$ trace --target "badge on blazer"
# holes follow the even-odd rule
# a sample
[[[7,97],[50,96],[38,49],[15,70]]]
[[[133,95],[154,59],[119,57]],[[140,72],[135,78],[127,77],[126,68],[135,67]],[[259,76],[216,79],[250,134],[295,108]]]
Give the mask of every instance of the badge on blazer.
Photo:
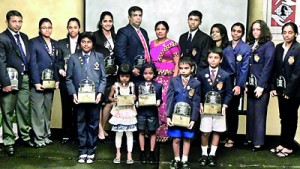
[[[194,96],[195,90],[196,89],[191,88],[188,93],[189,93],[189,96],[190,98]]]
[[[218,82],[217,87],[218,90],[221,90],[223,87],[223,82]]]
[[[69,44],[66,44],[66,48],[69,48]]]
[[[192,52],[192,56],[194,56],[198,53],[197,52],[196,48],[193,48]]]
[[[97,61],[94,65],[94,70],[99,70],[99,66],[100,66],[98,62]]]
[[[242,61],[242,55],[240,54],[238,55],[237,55],[236,59],[238,62]]]
[[[187,86],[186,89],[189,90],[192,88],[189,86]]]
[[[212,85],[212,82],[208,83],[211,85]]]
[[[205,77],[208,78],[209,78],[209,74],[205,74]]]
[[[293,64],[295,60],[294,61],[294,56],[289,56],[288,61],[288,62],[291,66]]]
[[[258,62],[260,58],[258,54],[256,54],[254,55],[254,59],[257,63]]]
[[[58,56],[58,50],[56,50],[56,56]]]

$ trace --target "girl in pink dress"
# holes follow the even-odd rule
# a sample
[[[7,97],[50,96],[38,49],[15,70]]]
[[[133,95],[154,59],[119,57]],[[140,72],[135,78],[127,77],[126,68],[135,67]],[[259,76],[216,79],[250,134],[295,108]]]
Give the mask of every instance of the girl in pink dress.
[[[168,89],[169,81],[172,77],[177,76],[178,72],[178,62],[180,55],[180,48],[178,44],[174,41],[167,38],[167,34],[169,30],[168,24],[164,21],[158,21],[155,26],[156,35],[158,39],[151,41],[150,46],[150,52],[151,58],[157,68],[158,72],[158,77],[154,80],[164,85],[163,86],[162,99],[162,103],[159,109],[159,118],[160,126],[157,132],[157,141],[161,142],[165,142],[169,139],[167,134],[166,111],[166,98]]]

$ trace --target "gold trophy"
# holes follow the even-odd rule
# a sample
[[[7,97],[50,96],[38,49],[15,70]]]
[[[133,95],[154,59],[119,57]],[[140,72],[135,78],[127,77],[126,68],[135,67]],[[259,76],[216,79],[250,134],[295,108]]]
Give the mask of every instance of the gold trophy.
[[[221,97],[219,93],[215,91],[211,91],[207,93],[205,97],[204,110],[204,115],[222,115],[221,102]]]
[[[188,103],[182,102],[177,102],[174,108],[174,112],[172,116],[172,122],[175,126],[188,127],[190,122],[190,119],[191,107]]]
[[[138,90],[139,94],[138,96],[139,106],[156,106],[156,97],[154,85],[151,83],[150,85],[146,86],[144,86],[140,85]]]
[[[18,71],[14,68],[8,67],[7,70],[10,81],[12,88],[12,90],[18,90]]]
[[[55,89],[55,80],[53,78],[53,70],[49,69],[45,69],[44,71],[43,69],[42,76],[42,84],[45,90],[46,89]]]
[[[130,106],[134,105],[133,92],[134,87],[131,85],[129,85],[129,95],[121,95],[120,90],[120,86],[117,86],[117,94],[116,96],[118,100],[117,102],[117,106]]]
[[[79,85],[78,98],[78,102],[81,103],[95,103],[96,94],[95,89],[95,85],[93,81],[88,79],[84,79],[80,81]]]

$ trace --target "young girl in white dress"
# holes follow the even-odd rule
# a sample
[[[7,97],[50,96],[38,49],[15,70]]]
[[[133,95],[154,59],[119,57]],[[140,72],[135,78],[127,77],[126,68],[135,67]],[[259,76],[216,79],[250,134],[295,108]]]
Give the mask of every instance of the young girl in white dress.
[[[115,143],[117,151],[116,158],[112,161],[115,163],[121,163],[121,154],[120,150],[122,142],[122,137],[124,132],[126,133],[127,141],[127,159],[126,164],[133,164],[134,162],[132,158],[133,140],[133,132],[137,130],[136,123],[137,125],[137,117],[136,119],[137,112],[134,104],[130,105],[126,105],[126,106],[118,104],[118,97],[121,95],[127,95],[133,99],[133,101],[136,99],[133,82],[130,82],[130,78],[132,70],[128,64],[123,64],[119,67],[118,74],[119,81],[114,84],[111,89],[109,96],[109,100],[114,103],[114,105],[111,111],[112,116],[109,122],[112,126],[112,131],[116,132]]]

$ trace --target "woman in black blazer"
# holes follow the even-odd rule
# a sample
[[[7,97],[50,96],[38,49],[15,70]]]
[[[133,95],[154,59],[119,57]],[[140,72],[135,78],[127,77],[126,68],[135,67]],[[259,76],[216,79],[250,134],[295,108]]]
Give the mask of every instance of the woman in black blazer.
[[[100,111],[100,115],[99,128],[98,138],[104,142],[105,139],[108,135],[105,131],[104,129],[110,115],[110,111],[112,107],[112,105],[109,101],[108,99],[108,95],[110,91],[111,86],[115,83],[117,79],[116,77],[117,67],[114,59],[115,59],[113,51],[114,49],[115,40],[116,36],[113,23],[113,17],[112,13],[108,11],[105,11],[101,13],[99,22],[98,23],[98,27],[99,29],[95,32],[92,34],[94,35],[96,39],[96,43],[94,47],[95,51],[103,54],[105,58],[105,62],[107,78],[107,83],[105,91],[105,95],[103,104],[105,104],[102,111]],[[107,64],[112,64],[110,69],[108,68]],[[111,72],[111,74],[109,70],[113,70]]]

